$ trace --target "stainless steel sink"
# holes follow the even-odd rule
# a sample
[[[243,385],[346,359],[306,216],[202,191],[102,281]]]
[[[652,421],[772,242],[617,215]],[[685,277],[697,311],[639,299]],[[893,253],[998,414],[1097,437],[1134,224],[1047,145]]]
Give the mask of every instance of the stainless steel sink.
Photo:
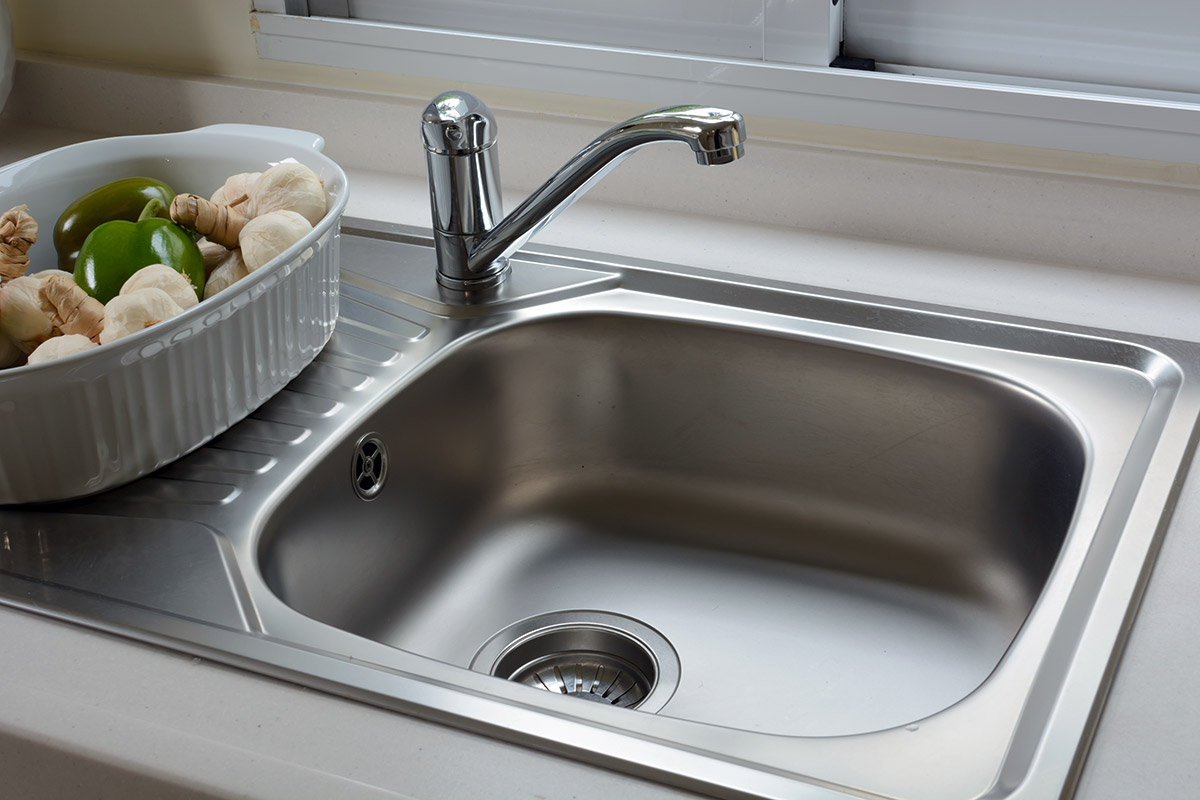
[[[1070,792],[1192,445],[1199,404],[1200,346],[804,290],[657,264],[621,263],[550,248],[519,259],[496,302],[475,306],[439,293],[427,240],[412,230],[350,220],[343,232],[343,318],[317,363],[249,420],[167,470],[104,496],[64,506],[0,509],[0,595],[3,601],[675,785],[727,797],[1041,798]],[[88,554],[103,556],[100,569],[80,570]]]
[[[358,430],[314,468],[278,507],[264,528],[260,556],[268,585],[290,606],[315,619],[408,651],[467,668],[488,637],[516,620],[565,609],[604,609],[643,621],[661,632],[678,652],[685,677],[662,713],[688,720],[786,735],[821,736],[859,733],[902,725],[943,710],[976,689],[996,667],[1041,592],[1066,538],[1086,466],[1083,433],[1052,403],[1012,382],[939,365],[783,335],[613,312],[559,313],[503,328],[455,347],[359,425],[385,445],[389,458],[385,488],[368,504],[349,490],[348,449]]]

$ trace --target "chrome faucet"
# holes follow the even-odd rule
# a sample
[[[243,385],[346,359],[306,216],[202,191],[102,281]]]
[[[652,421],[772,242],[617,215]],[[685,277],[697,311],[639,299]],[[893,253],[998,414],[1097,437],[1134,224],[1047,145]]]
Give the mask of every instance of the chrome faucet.
[[[678,141],[690,145],[700,165],[727,164],[744,155],[745,127],[741,114],[723,109],[698,106],[669,107],[643,114],[616,125],[596,138],[503,219],[496,143],[497,123],[485,103],[467,92],[446,92],[434,98],[423,112],[421,130],[427,163],[439,284],[467,292],[501,284],[510,271],[508,257],[637,148],[659,141]]]

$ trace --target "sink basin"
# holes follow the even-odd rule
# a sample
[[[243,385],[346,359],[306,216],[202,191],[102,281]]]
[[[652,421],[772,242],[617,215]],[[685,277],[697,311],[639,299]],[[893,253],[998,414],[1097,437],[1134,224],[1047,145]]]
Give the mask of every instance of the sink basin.
[[[0,600],[496,737],[720,797],[952,799],[1062,797],[1072,791],[1113,668],[1191,452],[1200,403],[1200,348],[1191,344],[905,304],[554,249],[527,252],[492,303],[461,303],[439,294],[427,237],[400,227],[351,220],[343,225],[342,319],[320,358],[275,399],[209,446],[134,485],[66,506],[0,509]]]
[[[467,668],[489,637],[517,620],[566,609],[601,609],[640,620],[662,633],[678,653],[684,678],[661,713],[699,722],[793,736],[845,735],[903,725],[940,711],[971,693],[995,669],[1044,587],[1065,541],[1086,467],[1084,436],[1060,408],[1014,382],[954,368],[792,337],[651,317],[590,313],[554,316],[501,329],[457,347],[361,423],[389,453],[387,482],[369,503],[350,490],[347,466],[357,430],[289,494],[264,529],[260,555],[267,583],[287,604],[314,619],[407,651]],[[780,702],[778,681],[787,680],[787,702]]]

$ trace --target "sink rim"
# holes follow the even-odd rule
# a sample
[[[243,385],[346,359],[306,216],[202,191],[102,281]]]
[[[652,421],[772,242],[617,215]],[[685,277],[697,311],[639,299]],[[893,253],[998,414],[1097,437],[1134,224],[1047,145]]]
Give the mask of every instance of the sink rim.
[[[856,763],[885,744],[892,764],[926,753],[940,720],[923,721],[918,731],[899,729],[821,741],[803,740],[803,760],[791,743],[755,735],[713,739],[713,732],[638,714],[639,725],[619,716],[628,712],[578,703],[567,712],[549,698],[478,675],[471,678],[348,634],[321,629],[337,656],[312,646],[313,623],[275,600],[258,573],[252,545],[263,521],[295,483],[295,476],[329,449],[381,402],[384,393],[400,390],[447,341],[441,329],[431,330],[404,343],[406,360],[381,370],[386,384],[347,403],[347,415],[329,423],[324,435],[298,446],[305,454],[285,477],[276,472],[246,478],[243,493],[208,515],[210,527],[221,532],[241,520],[254,519],[252,534],[227,543],[224,557],[248,616],[245,631],[160,614],[93,595],[57,596],[54,606],[22,598],[28,579],[0,571],[0,602],[284,678],[371,703],[543,749],[559,750],[567,734],[585,733],[609,754],[601,757],[582,745],[570,748],[574,757],[688,788],[734,796],[845,798],[831,773],[856,771]],[[1180,474],[1194,450],[1200,392],[1190,381],[1154,397],[1161,430],[1152,442],[1133,441],[1149,468],[1127,500],[1127,519],[1114,521],[1092,508],[1096,522],[1134,531],[1112,537],[1113,556],[1132,553],[1134,563],[1110,569],[1087,548],[1076,545],[1072,568],[1085,569],[1096,601],[1089,610],[1068,606],[1074,581],[1059,579],[1060,600],[1079,627],[1079,647],[1093,656],[1069,661],[1072,682],[1058,694],[1040,683],[1034,696],[1055,695],[1059,704],[1043,735],[1017,737],[991,788],[1003,796],[1034,798],[1060,792],[1075,781],[1118,652],[1172,508]],[[541,248],[516,266],[531,279],[549,272],[549,287],[527,296],[516,274],[514,300],[496,311],[499,318],[509,321],[527,309],[593,297],[610,290],[636,293],[682,281],[693,291],[734,297],[861,308],[870,301],[855,296],[642,262],[623,264],[549,248]],[[965,320],[984,328],[999,326],[1019,342],[1045,334],[1080,348],[1118,353],[1126,368],[1152,370],[1166,385],[1200,369],[1200,346],[1152,337],[1120,334],[882,300],[872,307],[902,325],[917,317],[951,328]],[[459,333],[484,316],[479,309],[439,306],[430,268],[418,263],[395,289],[381,289],[373,280],[344,273],[343,284],[352,297],[366,286],[376,291],[369,300],[386,311],[411,301],[400,317],[421,325],[440,324]],[[123,512],[169,520],[185,508],[137,509],[135,488],[99,498],[89,513]],[[401,226],[375,225],[373,235],[410,249],[419,263],[430,257],[425,237]],[[978,785],[965,759],[939,776],[939,784]],[[978,693],[957,706],[959,716],[988,720]],[[1051,636],[1058,621],[1039,618],[1038,635]],[[1026,647],[1022,654],[1033,671],[1040,658]],[[1076,651],[1076,643],[1056,640],[1064,650]],[[805,764],[820,763],[832,769],[810,770]],[[1022,629],[1019,642],[1034,635]],[[429,309],[442,309],[441,321]]]

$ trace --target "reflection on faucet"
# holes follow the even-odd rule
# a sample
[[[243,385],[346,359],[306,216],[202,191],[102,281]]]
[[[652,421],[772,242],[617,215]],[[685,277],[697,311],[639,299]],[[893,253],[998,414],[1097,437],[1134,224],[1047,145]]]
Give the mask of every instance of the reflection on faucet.
[[[439,283],[445,287],[467,291],[498,285],[509,273],[508,257],[637,148],[659,141],[679,141],[689,145],[701,165],[726,164],[744,156],[745,126],[740,113],[701,106],[670,107],[636,116],[607,130],[583,149],[503,220],[496,143],[496,121],[484,103],[467,92],[446,92],[433,99],[422,115],[422,134],[428,169]]]

